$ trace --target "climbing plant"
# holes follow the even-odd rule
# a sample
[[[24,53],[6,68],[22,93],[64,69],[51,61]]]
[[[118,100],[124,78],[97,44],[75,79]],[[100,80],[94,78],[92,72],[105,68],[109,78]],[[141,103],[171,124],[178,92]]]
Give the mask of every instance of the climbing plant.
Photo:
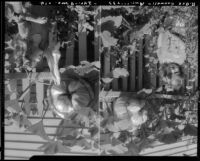
[[[167,6],[101,6],[101,37],[102,41],[101,48],[101,55],[115,57],[115,62],[111,64],[111,73],[106,75],[106,76],[102,74],[101,90],[104,91],[104,87],[115,79],[113,78],[126,77],[130,74],[123,62],[125,61],[140,50],[140,42],[148,36],[150,38],[148,46],[149,54],[144,56],[149,62],[146,66],[149,72],[155,72],[154,67],[158,62],[157,53],[158,45],[157,47],[159,33],[162,29],[167,30],[180,38],[186,45],[186,49],[187,59],[184,65],[188,67],[190,66],[195,69],[195,77],[189,81],[197,81],[197,46],[198,42],[197,25],[198,18],[197,13],[197,7]],[[135,131],[130,131],[129,123],[123,120],[119,121],[116,117],[115,106],[104,99],[102,100],[104,105],[100,107],[101,111],[100,115],[101,117],[101,142],[101,155],[138,155],[145,149],[153,146],[156,141],[159,141],[167,144],[174,143],[181,140],[182,136],[188,135],[193,136],[197,136],[197,116],[195,113],[197,109],[198,99],[198,92],[191,94],[188,89],[188,99],[175,101],[167,99],[156,99],[150,96],[155,95],[154,89],[144,89],[138,92],[138,94],[142,94],[146,101],[144,108],[147,112],[148,119]]]
[[[44,104],[41,121],[33,125],[27,117],[31,115],[38,115],[38,110],[34,103],[27,101],[26,96],[27,91],[34,83],[34,82],[24,91],[17,91],[15,80],[5,80],[5,94],[13,97],[14,99],[5,102],[5,123],[8,125],[16,124],[21,128],[41,137],[47,142],[39,148],[47,154],[52,154],[60,152],[69,152],[74,146],[78,146],[84,149],[100,149],[102,155],[138,155],[144,149],[153,145],[156,140],[160,141],[167,144],[177,142],[183,135],[197,136],[197,114],[198,92],[193,94],[189,93],[188,99],[179,101],[163,99],[153,99],[149,96],[154,95],[154,91],[150,89],[142,91],[146,98],[146,103],[144,107],[148,115],[147,121],[134,131],[130,131],[127,126],[127,122],[116,120],[113,107],[107,102],[103,102],[106,104],[105,108],[96,106],[95,110],[89,109],[81,110],[69,120],[62,120],[57,128],[55,136],[51,137],[46,133],[43,121],[48,110],[48,102],[44,99]],[[114,56],[116,60],[112,67],[111,73],[107,76],[102,78],[101,87],[112,82],[113,78],[126,77],[130,74],[123,62],[127,60],[133,54],[139,50],[140,40],[149,35],[151,44],[149,49],[155,56],[146,56],[147,59],[151,59],[150,63],[156,64],[158,60],[156,56],[158,34],[161,28],[163,28],[177,34],[186,43],[187,61],[186,65],[194,69],[196,76],[194,80],[197,79],[197,65],[198,45],[197,24],[198,20],[197,7],[191,7],[163,6],[159,7],[149,6],[105,6],[95,7],[67,6],[63,7],[57,6],[49,17],[49,22],[58,22],[58,40],[70,46],[70,42],[77,39],[77,34],[81,31],[93,31],[93,25],[95,22],[90,19],[93,16],[101,17],[94,20],[100,26],[101,30],[94,33],[97,37],[101,38],[102,42],[100,49],[101,54],[110,55]],[[92,75],[101,69],[99,62],[81,62],[78,67],[73,66],[72,70],[80,76],[86,79],[93,78],[98,77],[98,74]],[[9,53],[5,54],[5,64],[6,68],[15,70],[17,58],[13,57],[9,59]],[[15,33],[11,28],[16,29],[16,24],[10,23],[6,21],[6,34],[8,41]],[[151,64],[149,64],[148,68],[151,69]],[[98,83],[94,88],[98,88]],[[18,105],[21,101],[21,106]],[[82,24],[80,28],[79,24]],[[94,79],[93,81],[99,81]]]
[[[151,63],[145,64],[149,71],[154,72],[153,67],[158,62],[157,53],[158,49],[157,44],[159,32],[163,29],[168,30],[175,35],[177,35],[186,44],[187,62],[185,65],[190,66],[196,70],[195,79],[197,79],[197,49],[198,39],[197,28],[197,24],[198,18],[197,13],[197,7],[190,6],[186,7],[180,6],[118,6],[101,6],[101,32],[102,44],[101,48],[102,54],[115,56],[116,60],[111,68],[113,72],[119,68],[123,77],[125,69],[128,72],[123,62],[127,60],[131,55],[140,50],[140,40],[144,39],[148,35],[150,38],[148,48],[150,55],[145,55],[145,57]],[[112,73],[107,79],[103,79],[104,83],[110,83],[115,76]],[[129,74],[124,74],[127,76]]]

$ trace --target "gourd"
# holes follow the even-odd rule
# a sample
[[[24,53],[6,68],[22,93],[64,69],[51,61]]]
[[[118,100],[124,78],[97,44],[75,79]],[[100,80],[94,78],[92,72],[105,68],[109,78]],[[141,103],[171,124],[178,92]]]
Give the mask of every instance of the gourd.
[[[114,104],[114,113],[116,117],[120,120],[124,120],[125,119],[130,120],[130,123],[132,127],[132,129],[136,129],[141,125],[147,121],[147,112],[144,110],[141,109],[145,106],[145,100],[136,98],[134,98],[126,96],[122,96],[117,99]]]
[[[82,108],[86,108],[89,107],[91,100],[92,102],[93,96],[93,92],[89,84],[88,83],[83,80],[69,79],[67,80],[69,81],[61,81],[63,82],[59,85],[54,84],[50,86],[47,92],[47,94],[49,97],[50,102],[50,106],[51,110],[60,117],[64,119],[66,119],[70,117],[73,113]],[[83,81],[85,82],[83,83],[82,83]]]

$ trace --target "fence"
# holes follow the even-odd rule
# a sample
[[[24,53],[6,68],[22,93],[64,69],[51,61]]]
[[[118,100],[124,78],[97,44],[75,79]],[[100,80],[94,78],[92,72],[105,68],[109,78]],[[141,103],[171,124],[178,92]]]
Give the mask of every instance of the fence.
[[[129,72],[129,76],[125,78],[115,78],[112,83],[111,85],[106,86],[105,90],[119,91],[123,91],[136,92],[144,88],[157,88],[161,85],[161,81],[159,78],[158,73],[156,76],[156,70],[160,69],[159,68],[159,63],[155,64],[151,66],[153,70],[149,72],[147,66],[149,63],[148,59],[144,56],[155,57],[155,53],[150,53],[149,50],[150,43],[149,42],[150,38],[149,36],[145,36],[145,38],[139,42],[139,51],[132,53],[128,60],[124,61],[123,60],[123,64],[128,71]],[[102,77],[105,77],[113,70],[111,69],[115,62],[115,57],[109,54],[105,53],[106,54],[102,54],[101,58],[102,70]],[[183,92],[187,91],[186,86],[192,86],[192,91],[196,91],[198,84],[197,86],[198,81],[196,78],[195,82],[193,82],[189,81],[194,77],[194,70],[189,68],[185,68],[187,69],[184,69],[185,77],[184,88],[182,92]]]

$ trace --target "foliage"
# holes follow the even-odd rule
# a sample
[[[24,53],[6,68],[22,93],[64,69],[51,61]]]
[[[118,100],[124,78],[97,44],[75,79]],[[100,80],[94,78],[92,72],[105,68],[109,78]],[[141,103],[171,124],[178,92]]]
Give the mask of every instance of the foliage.
[[[125,119],[119,120],[114,111],[115,106],[111,106],[107,103],[106,108],[102,109],[100,114],[101,118],[101,139],[100,144],[102,155],[138,155],[145,149],[153,146],[158,141],[163,143],[168,144],[174,143],[180,140],[184,136],[197,136],[197,115],[194,114],[197,109],[198,101],[198,93],[189,97],[185,100],[179,100],[173,101],[166,99],[151,98],[148,90],[146,94],[147,94],[145,106],[144,105],[143,110],[147,110],[148,120],[140,126],[133,130],[131,129],[133,128],[129,121]],[[126,150],[121,151],[122,147]],[[114,138],[114,143],[112,142]]]
[[[47,18],[48,18],[47,26],[46,31],[50,28],[52,24],[56,22],[57,24],[57,30],[56,30],[58,41],[62,43],[62,47],[69,47],[73,44],[72,42],[78,40],[78,36],[80,32],[91,32],[95,29],[93,28],[94,24],[94,17],[98,14],[94,11],[95,7],[77,6],[55,6],[51,9],[50,13]],[[6,71],[15,72],[21,72],[25,70],[31,70],[29,65],[24,65],[25,61],[22,56],[24,48],[23,50],[22,43],[20,47],[21,38],[20,40],[18,37],[18,32],[17,24],[14,22],[9,22],[7,18],[5,18],[5,26],[6,30],[5,35],[6,41],[5,60],[5,69]],[[9,45],[14,43],[16,45],[18,42],[18,48],[22,48],[17,50],[19,50],[18,55],[13,53]],[[28,43],[26,39],[24,43]],[[23,39],[22,42],[24,41]]]
[[[61,152],[70,152],[74,146],[78,146],[84,149],[101,149],[101,155],[137,155],[145,149],[153,146],[156,140],[169,144],[178,141],[183,135],[197,136],[197,105],[198,93],[190,95],[188,99],[176,101],[164,99],[153,99],[149,96],[153,93],[153,89],[144,89],[137,93],[143,92],[148,95],[144,109],[148,112],[148,120],[140,126],[133,130],[130,126],[128,120],[119,120],[115,115],[113,107],[107,102],[103,102],[108,106],[98,109],[98,104],[96,110],[88,109],[83,109],[78,111],[68,120],[61,120],[54,138],[50,138],[46,133],[43,123],[43,119],[48,109],[48,105],[45,101],[42,113],[42,120],[33,125],[27,118],[32,115],[38,115],[37,110],[33,103],[28,103],[26,99],[19,100],[19,97],[5,102],[5,122],[9,125],[16,123],[22,128],[48,141],[39,148],[46,154],[53,154]],[[113,61],[110,73],[102,79],[103,84],[109,84],[116,78],[125,77],[129,76],[129,72],[127,68],[126,63],[133,54],[137,54],[142,51],[143,39],[149,38],[149,45],[148,49],[150,54],[144,57],[150,61],[146,66],[151,72],[158,61],[156,54],[157,50],[157,40],[159,32],[163,28],[177,34],[186,44],[186,49],[188,58],[186,64],[195,70],[197,78],[197,57],[198,53],[197,16],[197,7],[187,7],[165,6],[161,7],[143,6],[135,6],[131,7],[123,6],[104,6],[96,9],[101,11],[101,18],[96,18],[98,25],[101,25],[101,35],[98,30],[96,34],[102,39],[101,54],[112,57]],[[92,24],[94,24],[93,16],[99,17],[94,7],[71,6],[63,7],[57,6],[48,19],[52,22],[56,21],[58,24],[58,37],[60,41],[69,45],[71,41],[76,40],[79,32],[84,31],[93,31]],[[72,66],[69,68],[85,79],[92,78],[93,83],[98,81],[97,77],[99,76],[98,72],[101,67],[99,62],[90,62],[83,61],[78,67]],[[9,80],[5,87],[6,94],[19,96],[22,95],[16,89],[15,81]],[[179,19],[185,23],[185,27],[179,31],[175,26],[176,19]],[[9,68],[15,69],[15,60],[13,57],[11,63],[4,64]],[[6,22],[7,26],[16,27],[15,24],[10,24]],[[10,27],[7,32],[10,37],[12,35]],[[98,83],[93,87],[98,89]],[[100,148],[99,145],[99,132],[100,134]],[[98,102],[95,98],[93,103]],[[8,54],[5,54],[8,61]],[[101,125],[99,129],[99,121]]]
[[[197,13],[197,7],[161,6],[160,7],[156,6],[102,6],[101,11],[102,18],[101,37],[103,42],[101,48],[101,53],[105,58],[109,57],[111,60],[111,73],[102,78],[103,88],[105,84],[110,84],[116,76],[111,74],[113,71],[118,70],[117,74],[117,78],[123,76],[128,76],[128,72],[126,64],[133,54],[137,56],[139,52],[145,53],[144,57],[148,62],[145,66],[149,72],[159,73],[156,68],[158,61],[157,53],[158,49],[157,43],[159,34],[163,29],[175,35],[185,43],[186,48],[187,60],[184,65],[186,68],[192,67],[195,73],[192,81],[197,80],[197,53],[198,35],[194,33],[197,32],[197,24],[198,18]],[[166,99],[154,99],[150,96],[155,94],[154,89],[144,89],[136,93],[146,99],[146,104],[144,108],[147,110],[148,116],[148,120],[134,131],[129,130],[128,122],[119,127],[119,122],[124,122],[117,119],[114,112],[114,106],[104,100],[104,105],[101,109],[101,149],[102,155],[138,155],[144,149],[153,145],[156,140],[167,144],[174,143],[181,139],[183,135],[197,136],[197,115],[193,115],[197,109],[198,99],[198,92],[191,94],[188,89],[187,95],[189,95],[188,99],[175,101]],[[112,144],[112,139],[115,138],[115,145]],[[162,89],[161,88],[156,90],[157,92]]]

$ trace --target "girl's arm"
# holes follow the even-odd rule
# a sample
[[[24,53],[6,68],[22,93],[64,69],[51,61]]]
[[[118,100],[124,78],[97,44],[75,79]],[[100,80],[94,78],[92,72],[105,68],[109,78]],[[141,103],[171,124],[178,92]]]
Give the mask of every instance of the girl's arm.
[[[34,22],[40,24],[45,24],[47,22],[47,18],[46,17],[42,17],[34,18],[30,16],[24,16],[24,19],[27,21]]]

